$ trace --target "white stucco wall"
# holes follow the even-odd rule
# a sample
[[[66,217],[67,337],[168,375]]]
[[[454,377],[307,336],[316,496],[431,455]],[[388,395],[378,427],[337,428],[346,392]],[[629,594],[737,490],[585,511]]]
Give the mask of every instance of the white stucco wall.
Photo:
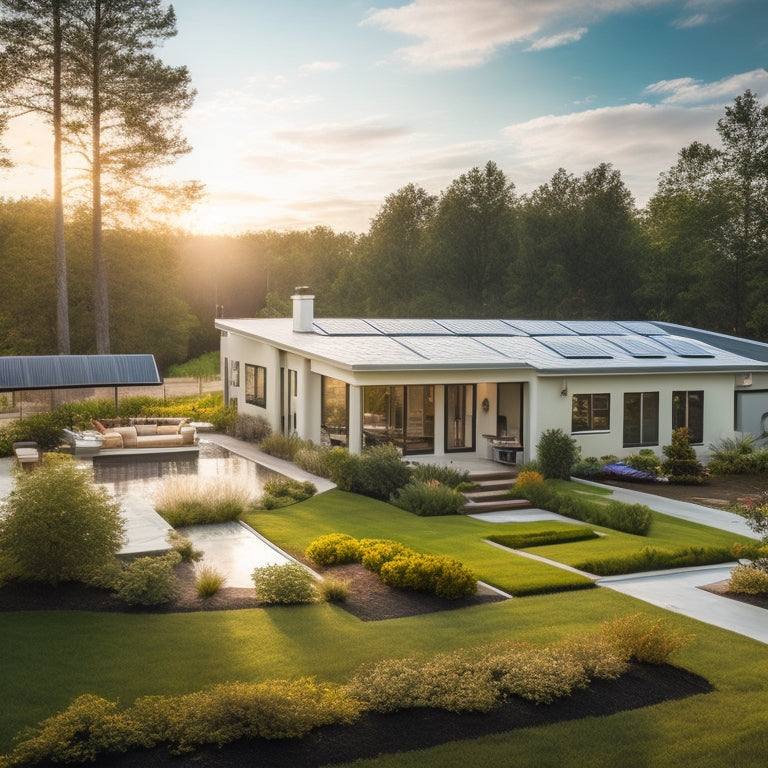
[[[729,374],[695,374],[679,373],[665,375],[657,374],[542,378],[538,380],[538,399],[535,413],[531,416],[539,436],[544,430],[559,428],[572,436],[580,447],[582,457],[592,456],[615,455],[621,458],[638,452],[639,447],[623,447],[623,416],[624,392],[659,392],[659,443],[655,446],[647,446],[661,455],[662,447],[671,443],[672,423],[672,391],[704,391],[704,426],[703,443],[694,447],[700,458],[706,460],[709,445],[734,433],[734,389],[733,376]],[[590,433],[571,433],[572,395],[610,393],[610,428],[606,431]],[[564,388],[567,392],[566,396],[560,395]]]

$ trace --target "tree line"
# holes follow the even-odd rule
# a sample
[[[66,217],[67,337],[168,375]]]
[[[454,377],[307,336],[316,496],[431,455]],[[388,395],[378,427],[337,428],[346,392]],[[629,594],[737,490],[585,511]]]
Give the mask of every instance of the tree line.
[[[115,226],[104,231],[104,249],[113,304],[110,325],[114,351],[155,353],[161,368],[219,347],[213,317],[290,316],[294,286],[308,285],[315,294],[317,316],[472,317],[663,320],[768,341],[768,111],[749,90],[727,107],[717,125],[719,147],[694,143],[680,151],[676,164],[662,175],[656,192],[643,210],[638,209],[618,170],[604,163],[578,176],[562,168],[530,194],[517,195],[513,183],[493,161],[460,175],[437,196],[412,183],[387,196],[365,234],[340,233],[326,227],[286,232],[253,232],[238,236],[191,236],[154,226],[141,229]],[[49,354],[56,351],[56,285],[52,257],[51,200],[0,200],[0,254],[5,278],[0,287],[0,354]],[[93,329],[94,308],[89,268],[91,215],[87,207],[67,219],[67,244],[73,352],[97,352]]]

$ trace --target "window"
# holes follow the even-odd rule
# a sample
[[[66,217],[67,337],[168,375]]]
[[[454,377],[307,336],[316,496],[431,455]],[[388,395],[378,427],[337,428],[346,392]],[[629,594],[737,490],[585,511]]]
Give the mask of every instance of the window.
[[[703,444],[703,391],[673,391],[672,396],[672,430],[687,426],[689,443],[694,444]]]
[[[332,445],[347,446],[348,426],[348,409],[349,387],[345,382],[334,378],[323,376],[321,380],[321,425],[328,435]]]
[[[245,399],[247,403],[261,407],[266,409],[266,368],[262,366],[258,366],[247,364],[245,366]]]
[[[230,385],[234,387],[240,387],[240,365],[239,361],[234,361],[231,363],[230,380]]]
[[[401,449],[404,454],[434,453],[434,386],[414,385],[410,386],[368,386],[363,388],[363,437],[365,446],[393,443]]]
[[[623,445],[627,447],[658,445],[659,392],[641,392],[639,393],[624,393]]]
[[[572,432],[606,431],[610,429],[610,394],[578,394],[572,396]]]

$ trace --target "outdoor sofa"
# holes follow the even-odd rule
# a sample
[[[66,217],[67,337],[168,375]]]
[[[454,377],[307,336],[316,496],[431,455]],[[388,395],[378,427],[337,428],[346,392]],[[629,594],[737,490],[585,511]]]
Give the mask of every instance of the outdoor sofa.
[[[102,436],[101,449],[157,448],[191,446],[195,445],[196,429],[185,418],[142,418],[93,420],[94,429]]]

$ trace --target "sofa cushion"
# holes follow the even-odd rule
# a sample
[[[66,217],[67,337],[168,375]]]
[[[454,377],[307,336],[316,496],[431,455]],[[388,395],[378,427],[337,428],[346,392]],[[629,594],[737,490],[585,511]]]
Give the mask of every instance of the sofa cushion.
[[[179,431],[182,440],[182,444],[187,445],[194,444],[196,433],[195,427],[191,426],[182,426]]]
[[[99,421],[97,420],[93,420],[93,425],[94,427],[99,433],[104,434],[106,433],[106,429],[103,424]]]
[[[179,430],[178,425],[168,424],[158,424],[156,428],[156,435],[173,435],[178,434]]]
[[[115,427],[112,431],[122,436],[123,448],[133,448],[137,447],[137,433],[135,427]]]
[[[137,436],[149,436],[158,434],[158,429],[157,425],[151,424],[137,424],[133,426],[136,431]]]

